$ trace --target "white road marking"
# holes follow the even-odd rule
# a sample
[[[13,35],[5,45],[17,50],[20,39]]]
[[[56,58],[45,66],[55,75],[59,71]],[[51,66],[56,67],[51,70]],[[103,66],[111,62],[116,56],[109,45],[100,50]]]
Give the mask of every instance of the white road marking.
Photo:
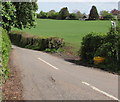
[[[103,91],[93,86],[86,82],[81,82],[84,84],[90,87],[94,90],[99,92],[115,100],[119,100],[119,99]]]
[[[91,85],[86,82],[81,82],[84,84],[88,86]]]
[[[102,91],[99,89],[93,86],[86,82],[81,82],[84,84],[92,88],[92,89],[97,91],[111,98],[115,100],[119,100],[119,99],[103,91]],[[56,67],[51,64],[40,58],[37,58],[40,60],[53,68],[57,70],[58,70],[60,69]]]
[[[37,58],[40,60],[53,68],[57,70],[58,70],[60,69],[56,67],[51,64],[40,58]]]

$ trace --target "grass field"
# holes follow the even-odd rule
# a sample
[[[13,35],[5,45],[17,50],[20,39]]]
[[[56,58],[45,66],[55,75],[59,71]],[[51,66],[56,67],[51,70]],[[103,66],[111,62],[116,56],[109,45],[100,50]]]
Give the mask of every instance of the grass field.
[[[58,20],[42,19],[38,19],[37,22],[37,26],[35,27],[36,28],[21,30],[30,34],[43,36],[48,37],[59,37],[64,38],[65,42],[67,42],[71,44],[73,46],[78,50],[80,47],[80,43],[83,37],[84,36],[90,32],[100,32],[104,33],[108,32],[110,27],[111,23],[110,21],[87,21],[71,20]]]

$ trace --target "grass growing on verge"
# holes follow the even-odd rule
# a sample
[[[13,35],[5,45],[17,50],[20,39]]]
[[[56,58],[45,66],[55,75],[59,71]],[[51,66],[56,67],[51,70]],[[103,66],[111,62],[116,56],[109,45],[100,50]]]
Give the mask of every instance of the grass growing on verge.
[[[87,21],[71,20],[58,20],[42,19],[37,19],[37,24],[35,28],[22,30],[22,31],[26,32],[30,34],[43,36],[47,37],[51,37],[52,36],[64,38],[65,42],[70,43],[71,46],[74,46],[76,51],[79,50],[81,41],[82,41],[83,36],[84,36],[90,32],[99,32],[104,33],[108,32],[110,27],[111,23],[110,21]]]

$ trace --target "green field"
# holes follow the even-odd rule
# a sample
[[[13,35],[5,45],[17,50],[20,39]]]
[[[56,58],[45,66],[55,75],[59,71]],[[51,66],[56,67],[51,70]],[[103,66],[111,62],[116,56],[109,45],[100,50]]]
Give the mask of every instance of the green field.
[[[100,32],[104,33],[108,32],[110,27],[111,23],[110,21],[87,21],[71,20],[58,20],[42,19],[38,19],[37,22],[37,26],[35,27],[36,28],[21,30],[30,34],[43,36],[48,37],[48,36],[51,37],[49,36],[55,37],[59,37],[64,38],[65,42],[67,42],[71,44],[73,46],[78,49],[80,48],[80,43],[82,39],[82,37],[89,33],[90,32]]]

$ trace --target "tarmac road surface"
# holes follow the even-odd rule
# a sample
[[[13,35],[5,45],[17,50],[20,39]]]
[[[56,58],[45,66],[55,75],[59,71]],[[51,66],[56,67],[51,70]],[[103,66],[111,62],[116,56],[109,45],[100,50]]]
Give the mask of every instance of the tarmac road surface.
[[[20,70],[21,80],[21,81],[23,85],[23,94],[24,100],[118,100],[118,75],[115,75],[107,72],[92,68],[82,66],[73,64],[73,63],[68,62],[61,58],[59,58],[43,52],[26,49],[13,46],[13,59],[12,61],[15,67]]]

